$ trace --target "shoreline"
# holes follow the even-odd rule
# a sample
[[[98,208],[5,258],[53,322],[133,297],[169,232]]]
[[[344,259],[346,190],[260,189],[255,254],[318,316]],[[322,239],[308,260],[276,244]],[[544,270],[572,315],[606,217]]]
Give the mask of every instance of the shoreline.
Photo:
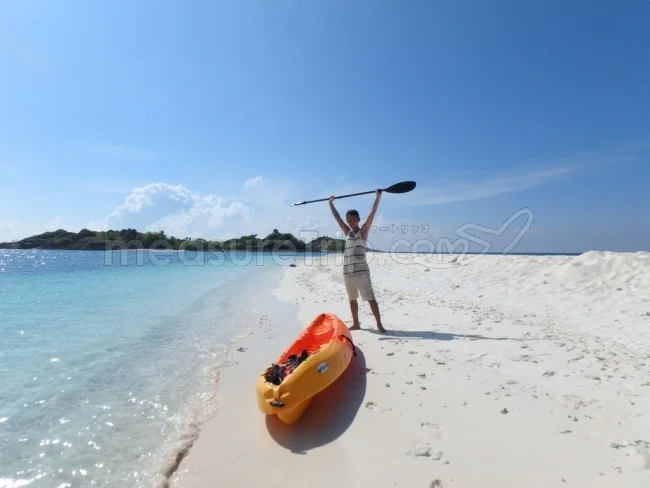
[[[217,362],[212,366],[210,375],[213,387],[212,391],[202,393],[213,405],[209,412],[203,412],[199,418],[194,418],[188,425],[189,430],[180,438],[168,446],[166,455],[161,458],[158,470],[151,485],[160,488],[170,487],[170,480],[174,478],[187,457],[192,451],[206,424],[218,413],[220,389],[224,372],[238,365],[242,347],[255,328],[264,323],[267,318],[266,314],[256,306],[252,307],[243,302],[247,300],[260,303],[268,299],[269,294],[268,285],[277,286],[281,278],[282,270],[274,269],[268,269],[260,272],[255,272],[238,278],[234,283],[230,284],[232,295],[226,302],[229,320],[233,323],[229,327],[234,326],[233,333],[228,341],[223,343],[223,349]],[[246,299],[240,297],[245,293]]]
[[[182,249],[154,249],[146,247],[136,248],[88,249],[75,249],[44,247],[31,247],[23,248],[7,246],[7,247],[0,246],[0,250],[15,251],[59,251],[82,252],[139,252],[178,253],[182,252],[205,253],[242,253],[292,255],[302,256],[307,255],[340,255],[344,251],[294,250],[257,250],[253,248],[233,249],[223,248],[207,249],[194,249],[190,248]],[[633,251],[587,250],[579,252],[550,251],[546,252],[537,251],[523,252],[506,252],[470,251],[459,253],[440,251],[405,251],[372,249],[368,248],[367,253],[373,253],[395,255],[413,255],[418,256],[422,255],[464,256],[542,256],[575,257],[592,252],[635,255],[650,254],[650,251],[641,250]]]
[[[190,449],[169,476],[156,485],[159,488],[183,486],[193,486],[194,482],[201,486],[212,485],[212,478],[203,479],[203,473],[213,465],[214,443],[216,439],[220,450],[227,452],[234,448],[239,448],[241,443],[237,438],[240,434],[231,430],[231,416],[244,420],[239,415],[240,410],[250,410],[251,405],[256,409],[254,393],[254,378],[275,359],[280,349],[286,347],[286,343],[301,326],[296,319],[297,307],[289,302],[278,300],[275,292],[285,278],[289,267],[284,267],[279,273],[274,288],[265,287],[262,291],[250,297],[256,305],[244,313],[253,318],[239,335],[232,339],[219,371],[219,379],[216,385],[217,409],[216,413],[200,427],[200,432]],[[222,435],[222,431],[229,431],[231,438]],[[262,417],[256,416],[257,421]]]
[[[634,488],[646,486],[650,479],[650,351],[649,266],[644,254],[595,252],[575,257],[494,256],[463,266],[436,269],[415,255],[411,264],[391,261],[370,266],[387,336],[374,333],[374,321],[365,302],[358,304],[362,330],[352,332],[360,354],[336,383],[316,397],[301,421],[288,428],[258,412],[254,395],[254,380],[314,316],[323,311],[334,312],[350,326],[350,312],[339,266],[328,259],[316,264],[303,260],[294,268],[284,268],[279,286],[272,292],[278,301],[267,302],[266,318],[249,330],[234,364],[223,370],[217,394],[220,399],[217,414],[204,425],[198,440],[169,483],[174,488],[210,486],[217,478],[222,486],[297,486],[307,483],[313,488],[337,485],[349,487],[454,487],[497,486],[504,488],[565,486],[601,488],[619,485]]]

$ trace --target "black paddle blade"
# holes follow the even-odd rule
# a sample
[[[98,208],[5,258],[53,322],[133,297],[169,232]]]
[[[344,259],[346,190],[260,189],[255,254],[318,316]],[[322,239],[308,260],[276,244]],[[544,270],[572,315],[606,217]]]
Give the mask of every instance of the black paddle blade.
[[[405,181],[394,184],[387,188],[382,190],[382,191],[390,193],[404,193],[412,191],[416,185],[416,181]]]

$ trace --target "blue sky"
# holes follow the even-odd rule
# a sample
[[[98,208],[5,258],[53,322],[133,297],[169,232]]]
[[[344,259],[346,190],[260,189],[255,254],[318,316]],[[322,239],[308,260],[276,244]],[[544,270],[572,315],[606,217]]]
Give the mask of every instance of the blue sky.
[[[376,222],[381,226],[409,226],[409,233],[377,230],[370,240],[378,247],[389,248],[396,239],[437,239],[468,223],[495,229],[521,209],[527,208],[533,223],[512,252],[583,252],[591,249],[623,251],[650,250],[649,197],[645,190],[650,177],[650,3],[626,1],[600,5],[585,1],[560,2],[306,1],[189,2],[141,0],[137,1],[15,2],[3,5],[0,38],[0,241],[21,238],[50,229],[111,228],[163,229],[172,234],[223,238],[278,229],[297,233],[308,228],[330,236],[335,230],[326,202],[290,208],[291,202],[383,187],[402,180],[417,180],[418,186],[410,195],[384,195]],[[340,212],[354,206],[366,215],[373,196],[338,201]],[[497,251],[524,224],[522,219],[493,243]]]

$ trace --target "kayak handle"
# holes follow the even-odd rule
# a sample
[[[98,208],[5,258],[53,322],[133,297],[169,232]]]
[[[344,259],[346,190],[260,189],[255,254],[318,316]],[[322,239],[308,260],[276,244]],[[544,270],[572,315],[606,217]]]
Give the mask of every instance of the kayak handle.
[[[340,337],[348,342],[352,348],[354,357],[355,356],[357,356],[357,354],[355,346],[352,340],[348,337],[344,335],[341,335]]]

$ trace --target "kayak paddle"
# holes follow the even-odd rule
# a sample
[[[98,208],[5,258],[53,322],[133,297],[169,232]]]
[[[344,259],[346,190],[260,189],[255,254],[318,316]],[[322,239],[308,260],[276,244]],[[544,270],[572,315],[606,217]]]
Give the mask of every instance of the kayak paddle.
[[[384,189],[381,189],[382,192],[393,193],[406,193],[412,191],[416,185],[416,181],[403,181],[392,185]],[[334,197],[337,199],[361,195],[374,193],[376,190],[371,190],[362,192],[338,196]],[[325,198],[307,201],[298,202],[291,205],[292,206],[302,205],[315,202],[328,201],[330,197]]]

